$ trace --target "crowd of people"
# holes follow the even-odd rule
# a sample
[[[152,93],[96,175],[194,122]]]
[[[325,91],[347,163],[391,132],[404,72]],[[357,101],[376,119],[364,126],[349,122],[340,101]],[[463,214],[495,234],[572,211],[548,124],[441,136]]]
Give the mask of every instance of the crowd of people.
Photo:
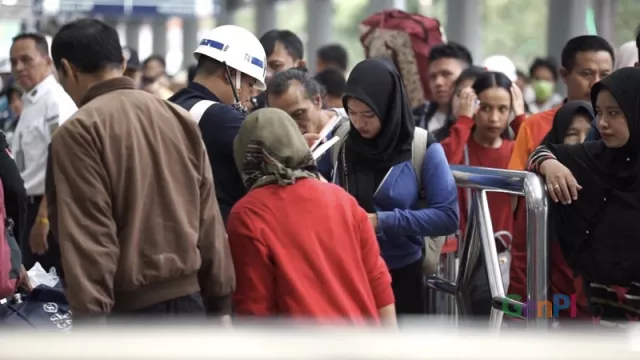
[[[332,43],[315,53],[317,69],[307,69],[302,40],[289,30],[271,30],[259,38],[247,30],[230,24],[208,31],[194,53],[197,64],[190,68],[187,82],[181,86],[166,76],[164,58],[153,55],[141,64],[135,49],[121,46],[116,29],[94,18],[67,22],[52,39],[50,52],[45,36],[29,33],[16,36],[10,50],[12,80],[4,87],[15,118],[0,138],[5,206],[22,253],[21,284],[25,285],[25,270],[37,264],[58,270],[75,325],[126,320],[211,317],[228,324],[232,317],[290,317],[321,322],[397,325],[399,319],[428,313],[425,277],[433,274],[445,237],[467,231],[471,190],[458,189],[448,165],[465,165],[536,172],[545,178],[550,198],[551,294],[577,294],[579,319],[595,318],[606,324],[638,320],[640,271],[633,218],[639,216],[640,70],[637,66],[640,38],[617,51],[603,38],[588,34],[568,40],[557,64],[553,58],[537,58],[524,75],[507,56],[494,55],[477,64],[464,46],[451,41],[433,46],[428,55],[427,78],[432,98],[415,107],[412,93],[404,84],[402,64],[392,57],[371,57],[350,67],[344,47]],[[507,293],[526,297],[526,210],[522,200],[503,193],[490,193],[488,201],[497,250],[512,257],[501,270]],[[479,317],[489,315],[492,300],[486,276],[479,276],[472,312]],[[567,87],[566,99],[554,91],[561,80]]]

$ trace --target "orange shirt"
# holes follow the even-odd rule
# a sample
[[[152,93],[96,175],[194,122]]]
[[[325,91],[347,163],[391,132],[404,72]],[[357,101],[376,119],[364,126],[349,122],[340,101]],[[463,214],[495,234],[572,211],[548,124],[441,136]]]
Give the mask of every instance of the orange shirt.
[[[534,114],[527,118],[519,129],[515,142],[514,147],[508,167],[509,170],[525,170],[528,159],[530,155],[538,146],[552,127],[554,117],[560,106],[546,111]]]

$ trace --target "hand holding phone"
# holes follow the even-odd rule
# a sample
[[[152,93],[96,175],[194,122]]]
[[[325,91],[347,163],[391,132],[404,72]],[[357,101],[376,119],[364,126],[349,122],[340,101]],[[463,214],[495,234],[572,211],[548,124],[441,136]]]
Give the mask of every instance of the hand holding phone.
[[[340,118],[336,116],[331,119],[331,121],[319,132],[319,137],[316,141],[309,149],[313,152],[333,130],[338,124],[340,122]]]
[[[460,93],[458,104],[458,109],[457,113],[461,116],[473,117],[475,114],[479,106],[477,97],[475,93],[472,88],[466,88],[468,89],[463,89]]]

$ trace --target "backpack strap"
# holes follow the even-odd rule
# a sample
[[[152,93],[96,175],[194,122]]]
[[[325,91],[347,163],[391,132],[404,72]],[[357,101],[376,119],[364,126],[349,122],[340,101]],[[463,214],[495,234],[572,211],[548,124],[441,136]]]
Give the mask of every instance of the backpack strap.
[[[419,207],[422,209],[427,207],[422,180],[422,169],[424,166],[426,151],[429,144],[428,139],[428,131],[422,128],[415,127],[414,136],[412,143],[412,158],[411,156],[412,165],[418,181],[419,191]],[[425,257],[423,261],[423,274],[428,275],[434,275],[437,271],[440,257],[442,249],[446,240],[446,236],[440,236],[438,237],[424,237],[425,245]]]
[[[350,129],[350,123],[349,118],[343,117],[340,124],[337,127],[335,131],[333,136],[339,137],[338,144],[334,146],[331,150],[331,162],[334,167],[334,169],[337,164],[339,154],[344,145],[347,136]]]
[[[218,104],[218,103],[213,101],[207,100],[199,100],[189,111],[189,112],[193,119],[198,123],[199,123],[202,117],[208,108],[213,105]]]
[[[412,143],[412,154],[411,156],[412,166],[417,177],[419,187],[422,193],[422,169],[424,165],[426,151],[428,144],[428,131],[422,128],[415,127],[414,133],[414,137]]]

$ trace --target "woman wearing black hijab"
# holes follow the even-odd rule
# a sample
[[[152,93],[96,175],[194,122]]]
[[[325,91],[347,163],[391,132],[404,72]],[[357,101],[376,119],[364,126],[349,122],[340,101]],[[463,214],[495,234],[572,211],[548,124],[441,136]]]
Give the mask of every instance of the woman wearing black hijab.
[[[597,127],[603,139],[572,146],[543,146],[532,154],[530,167],[545,176],[549,193],[554,201],[551,208],[555,231],[565,257],[572,268],[585,279],[592,313],[603,320],[631,319],[637,320],[640,310],[640,265],[638,259],[640,248],[638,237],[640,233],[640,135],[640,68],[624,68],[618,70],[594,85],[591,91],[591,99],[597,115]]]
[[[429,137],[419,178],[412,165],[412,142],[414,138],[414,124],[411,107],[398,72],[392,62],[386,59],[373,58],[365,60],[356,65],[349,77],[343,103],[351,121],[351,129],[341,147],[334,173],[335,182],[350,192],[367,212],[377,235],[383,257],[390,270],[398,314],[424,314],[425,295],[423,283],[422,262],[425,236],[442,236],[455,233],[459,219],[456,187],[442,147]],[[424,209],[419,206],[422,188],[427,205]],[[423,182],[418,185],[418,178]]]
[[[542,144],[552,145],[557,144],[579,144],[583,143],[591,128],[591,123],[595,116],[591,103],[583,100],[567,101],[556,113],[553,120],[552,127],[543,140]]]

